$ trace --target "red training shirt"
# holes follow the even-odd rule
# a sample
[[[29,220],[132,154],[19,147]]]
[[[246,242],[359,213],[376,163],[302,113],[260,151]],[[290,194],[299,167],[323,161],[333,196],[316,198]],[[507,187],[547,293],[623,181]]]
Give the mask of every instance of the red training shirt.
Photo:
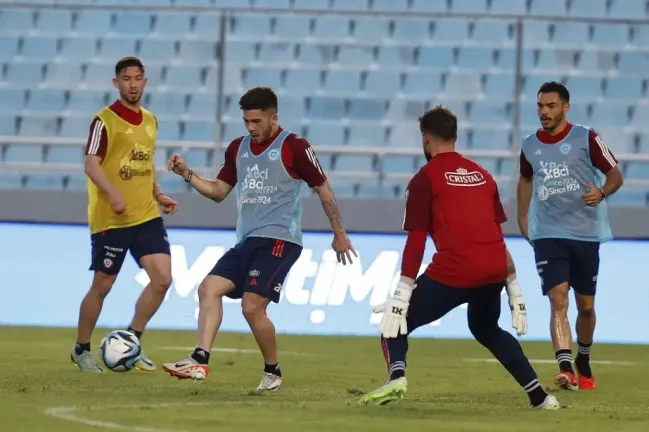
[[[611,169],[617,166],[618,161],[599,135],[595,131],[591,129],[589,133],[589,151],[591,163],[605,175]],[[572,124],[568,123],[563,131],[554,136],[542,129],[538,130],[536,133],[537,138],[544,144],[556,144],[563,140],[569,133],[573,126]],[[533,167],[526,158],[522,150],[520,156],[520,175],[526,178],[531,178],[533,175]]]
[[[322,186],[327,180],[325,175],[313,149],[307,140],[299,137],[295,134],[291,133],[285,140],[282,146],[282,161],[287,171],[292,178],[304,180],[310,187]],[[236,161],[239,147],[243,139],[243,135],[233,140],[226,149],[224,162],[217,176],[218,179],[232,186],[237,183],[237,176]],[[281,126],[276,133],[272,136],[266,142],[259,144],[251,140],[251,151],[254,155],[258,155],[267,149],[281,132]]]
[[[437,250],[425,273],[436,281],[456,288],[472,288],[505,281],[507,274],[507,251],[500,224],[507,220],[500,199],[496,182],[487,170],[479,164],[455,152],[436,154],[408,183],[403,229],[409,232],[402,262],[402,275],[415,279],[421,263],[425,247],[426,233],[432,237]]]
[[[108,138],[104,123],[99,117],[95,117],[91,123],[85,153],[87,155],[94,155],[103,158],[106,153],[108,142]],[[130,109],[118,100],[108,107],[125,121],[135,126],[137,126],[141,124],[143,120],[143,115],[141,111],[136,112]]]

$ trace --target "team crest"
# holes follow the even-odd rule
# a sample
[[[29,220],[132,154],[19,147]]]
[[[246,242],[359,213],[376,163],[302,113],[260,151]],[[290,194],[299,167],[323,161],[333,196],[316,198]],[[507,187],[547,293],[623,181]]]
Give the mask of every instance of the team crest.
[[[279,157],[279,150],[277,149],[272,149],[269,153],[269,160],[274,161],[278,159]]]
[[[152,139],[155,133],[154,129],[150,126],[146,126],[145,129],[146,134]]]
[[[559,149],[562,154],[564,155],[568,155],[570,152],[572,146],[568,143],[564,143],[562,144],[561,144]]]

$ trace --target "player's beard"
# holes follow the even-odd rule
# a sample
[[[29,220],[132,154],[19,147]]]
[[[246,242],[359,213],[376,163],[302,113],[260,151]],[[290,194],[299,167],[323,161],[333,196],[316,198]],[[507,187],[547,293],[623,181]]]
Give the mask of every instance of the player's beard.
[[[121,95],[122,99],[123,99],[132,105],[135,105],[139,103],[141,99],[141,94],[136,95],[132,95],[128,93],[126,93]]]

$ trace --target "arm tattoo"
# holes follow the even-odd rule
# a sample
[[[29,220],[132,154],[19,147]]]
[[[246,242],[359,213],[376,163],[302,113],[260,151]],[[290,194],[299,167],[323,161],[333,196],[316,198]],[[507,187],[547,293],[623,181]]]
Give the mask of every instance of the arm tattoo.
[[[329,220],[332,228],[334,232],[339,232],[344,230],[338,206],[337,205],[333,191],[327,182],[319,187],[315,188],[320,198],[323,209]]]

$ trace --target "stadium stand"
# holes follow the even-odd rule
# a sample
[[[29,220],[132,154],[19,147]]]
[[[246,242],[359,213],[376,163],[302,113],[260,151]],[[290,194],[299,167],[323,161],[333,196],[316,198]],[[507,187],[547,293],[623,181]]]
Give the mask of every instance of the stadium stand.
[[[579,18],[646,19],[648,7],[646,0],[133,0],[74,1],[83,7],[45,8],[35,2],[28,8],[0,7],[0,183],[0,187],[53,188],[85,188],[81,166],[83,141],[92,113],[115,98],[111,85],[112,66],[121,55],[136,54],[146,62],[149,80],[144,105],[155,112],[159,120],[161,148],[156,156],[161,165],[171,151],[183,150],[193,165],[214,170],[223,153],[212,142],[224,145],[244,131],[236,99],[245,88],[255,85],[270,85],[279,91],[281,124],[310,140],[315,146],[340,196],[401,197],[407,180],[422,162],[416,118],[425,109],[440,102],[454,109],[462,121],[460,147],[474,155],[501,180],[504,199],[511,197],[511,178],[517,170],[514,116],[517,96],[520,103],[519,137],[537,129],[535,93],[542,81],[555,79],[565,82],[574,94],[570,120],[594,126],[621,160],[629,184],[612,199],[616,204],[647,205],[649,134],[646,72],[649,65],[649,22],[562,21],[555,17]],[[487,14],[525,15],[523,22],[520,95],[515,95],[517,17],[494,17]],[[225,41],[220,41],[220,12],[185,9],[192,6],[243,7],[250,11],[227,12]],[[485,14],[481,17],[454,16],[438,18],[390,16],[393,12]],[[169,6],[165,11],[83,8],[87,4],[101,5]],[[223,94],[216,94],[220,66],[224,72]],[[183,188],[182,183],[162,177],[166,188]],[[287,11],[268,13],[256,9],[270,7]],[[222,128],[215,121],[220,103]],[[346,13],[326,14],[315,9]]]

